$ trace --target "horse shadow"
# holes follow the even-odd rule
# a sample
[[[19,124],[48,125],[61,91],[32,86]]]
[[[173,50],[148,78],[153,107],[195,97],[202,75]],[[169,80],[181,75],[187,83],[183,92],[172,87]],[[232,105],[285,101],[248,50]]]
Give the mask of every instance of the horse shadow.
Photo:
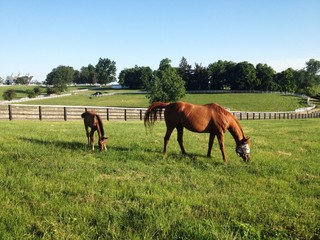
[[[212,157],[208,157],[204,155],[196,153],[189,153],[183,154],[180,152],[176,152],[168,153],[166,157],[160,148],[142,148],[138,146],[134,147],[130,147],[121,145],[107,145],[108,151],[114,151],[120,153],[126,154],[131,153],[133,149],[153,154],[154,158],[154,161],[161,161],[165,159],[169,161],[171,160],[180,161],[184,161],[188,164],[195,165],[193,166],[201,167],[200,165],[205,164],[203,159],[211,159],[211,165],[216,166],[223,164],[222,162],[218,161]],[[70,141],[56,140],[52,141],[44,139],[31,138],[27,137],[20,137],[19,139],[23,141],[29,142],[33,144],[36,144],[40,146],[51,145],[58,148],[81,151],[86,152],[91,151],[91,147],[88,146],[86,142],[75,141],[69,142]],[[95,151],[100,152],[97,147]]]
[[[70,142],[66,141],[58,140],[53,141],[41,139],[24,137],[20,137],[20,140],[28,142],[39,145],[52,145],[59,148],[64,148],[73,150],[77,149],[77,150],[81,149],[86,150],[84,149],[88,146],[85,143],[77,141]]]

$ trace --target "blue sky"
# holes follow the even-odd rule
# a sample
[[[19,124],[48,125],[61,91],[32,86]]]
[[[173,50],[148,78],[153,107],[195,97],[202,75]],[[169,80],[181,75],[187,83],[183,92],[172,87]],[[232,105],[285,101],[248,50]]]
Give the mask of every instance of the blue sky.
[[[29,73],[41,82],[52,69],[60,65],[71,66],[77,70],[89,64],[95,65],[100,58],[108,58],[116,62],[117,74],[123,69],[137,66],[149,66],[156,71],[161,60],[165,58],[171,59],[172,66],[178,66],[183,55],[192,66],[196,63],[206,66],[219,60],[226,60],[236,62],[247,61],[253,64],[266,63],[279,72],[291,67],[295,69],[302,69],[310,58],[320,59],[320,0],[194,0],[119,0],[115,1],[103,0],[63,0],[0,0],[0,77],[5,79],[8,75],[20,73],[22,75]]]

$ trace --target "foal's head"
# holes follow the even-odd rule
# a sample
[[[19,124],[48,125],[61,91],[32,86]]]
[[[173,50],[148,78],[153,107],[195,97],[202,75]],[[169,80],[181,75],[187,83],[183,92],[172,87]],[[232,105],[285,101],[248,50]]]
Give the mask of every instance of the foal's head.
[[[244,140],[243,138],[237,146],[236,149],[236,153],[246,162],[250,161],[251,160],[249,142],[249,138],[244,138]]]
[[[106,139],[109,139],[107,137],[103,137],[101,138],[100,138],[98,142],[99,148],[102,152],[102,150],[107,150],[106,145]]]

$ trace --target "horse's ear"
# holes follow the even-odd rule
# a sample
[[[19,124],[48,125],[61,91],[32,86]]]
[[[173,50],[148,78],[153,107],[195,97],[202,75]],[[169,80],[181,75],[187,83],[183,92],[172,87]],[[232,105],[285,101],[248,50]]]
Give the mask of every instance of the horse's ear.
[[[250,138],[251,137],[244,137],[243,141],[245,142],[249,142]]]

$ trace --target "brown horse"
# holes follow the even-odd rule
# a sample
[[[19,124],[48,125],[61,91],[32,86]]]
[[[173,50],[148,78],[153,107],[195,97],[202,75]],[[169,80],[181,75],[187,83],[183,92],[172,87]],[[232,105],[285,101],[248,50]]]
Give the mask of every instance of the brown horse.
[[[85,111],[81,116],[84,120],[84,124],[88,141],[88,145],[92,147],[92,150],[94,150],[94,132],[97,131],[98,133],[99,140],[98,143],[100,150],[106,150],[106,141],[107,137],[104,137],[104,131],[103,124],[102,120],[100,116],[94,112],[90,111]],[[91,128],[90,135],[88,128],[90,127]]]
[[[244,161],[249,161],[251,157],[250,158],[249,138],[245,137],[241,126],[237,119],[229,112],[216,103],[214,103],[203,105],[198,105],[182,102],[171,103],[155,102],[149,106],[145,114],[144,121],[145,127],[152,126],[157,119],[157,111],[165,109],[164,115],[167,129],[164,139],[164,149],[163,151],[166,156],[167,152],[167,144],[175,127],[177,130],[177,140],[180,146],[182,153],[186,154],[183,144],[183,131],[184,127],[191,131],[199,133],[210,133],[207,156],[210,157],[215,136],[217,136],[219,143],[223,159],[226,163],[226,158],[224,142],[224,133],[228,130],[233,137],[236,143],[236,153],[243,158]]]

